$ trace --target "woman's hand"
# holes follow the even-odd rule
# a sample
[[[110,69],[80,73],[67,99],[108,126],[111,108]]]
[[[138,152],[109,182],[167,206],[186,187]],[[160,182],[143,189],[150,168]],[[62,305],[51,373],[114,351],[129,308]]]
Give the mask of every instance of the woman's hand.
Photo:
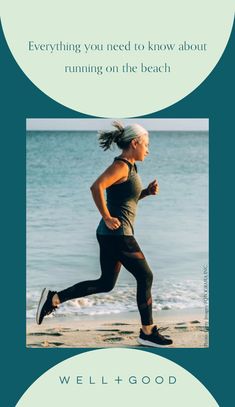
[[[157,179],[156,179],[150,183],[147,188],[148,194],[151,195],[155,195],[159,193],[159,185]]]
[[[121,225],[121,223],[118,218],[113,217],[109,217],[107,218],[103,218],[106,225],[109,229],[114,230],[118,229]]]

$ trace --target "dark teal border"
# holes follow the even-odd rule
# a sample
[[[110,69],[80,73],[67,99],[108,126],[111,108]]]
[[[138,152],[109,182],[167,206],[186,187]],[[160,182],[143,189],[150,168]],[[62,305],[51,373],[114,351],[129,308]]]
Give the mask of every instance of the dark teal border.
[[[1,362],[5,385],[1,387],[1,405],[5,407],[14,406],[26,389],[44,372],[62,360],[85,351],[77,349],[25,349],[25,279],[26,257],[25,236],[26,232],[25,223],[26,219],[25,212],[26,205],[25,186],[25,132],[26,118],[46,117],[53,118],[74,118],[89,117],[64,107],[45,95],[31,83],[18,66],[12,56],[7,45],[2,31],[0,29],[1,57],[1,174],[1,290],[2,331]],[[155,352],[180,364],[197,377],[209,390],[221,406],[230,406],[230,392],[234,375],[228,372],[233,349],[233,332],[234,322],[232,318],[234,291],[234,278],[235,268],[233,259],[234,249],[234,221],[235,199],[234,164],[235,160],[234,103],[234,45],[231,37],[223,56],[214,70],[204,82],[192,93],[176,104],[162,111],[144,117],[177,118],[209,118],[210,122],[210,345],[209,349],[166,349]]]

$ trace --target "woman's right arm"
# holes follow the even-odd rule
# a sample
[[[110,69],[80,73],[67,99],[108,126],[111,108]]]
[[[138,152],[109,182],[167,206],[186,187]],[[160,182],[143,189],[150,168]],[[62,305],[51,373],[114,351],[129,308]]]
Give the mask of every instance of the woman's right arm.
[[[102,173],[92,185],[90,189],[91,189],[92,195],[95,203],[101,215],[102,216],[107,227],[112,230],[119,228],[121,224],[118,218],[112,217],[107,207],[105,199],[104,194],[105,189],[114,184],[120,181],[124,181],[127,179],[129,170],[127,165],[121,161],[116,161]]]

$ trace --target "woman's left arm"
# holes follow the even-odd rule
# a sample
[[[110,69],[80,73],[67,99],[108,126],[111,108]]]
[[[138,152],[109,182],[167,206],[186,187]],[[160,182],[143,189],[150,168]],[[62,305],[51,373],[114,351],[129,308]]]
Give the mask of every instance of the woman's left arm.
[[[151,195],[155,195],[159,193],[159,185],[157,180],[156,179],[150,183],[147,188],[146,188],[142,190],[140,195],[139,200],[147,196]]]

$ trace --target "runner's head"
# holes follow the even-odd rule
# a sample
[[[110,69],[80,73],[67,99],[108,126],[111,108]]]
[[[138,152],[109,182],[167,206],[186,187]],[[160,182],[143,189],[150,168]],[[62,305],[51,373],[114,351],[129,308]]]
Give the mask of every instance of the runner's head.
[[[136,140],[137,144],[142,144],[144,140],[148,142],[148,132],[145,128],[138,124],[129,125],[124,127],[122,123],[118,121],[114,121],[112,124],[115,128],[115,130],[107,131],[99,131],[99,141],[100,145],[105,151],[110,148],[113,144],[117,144],[118,147],[123,150],[126,150],[130,148],[133,140]]]

